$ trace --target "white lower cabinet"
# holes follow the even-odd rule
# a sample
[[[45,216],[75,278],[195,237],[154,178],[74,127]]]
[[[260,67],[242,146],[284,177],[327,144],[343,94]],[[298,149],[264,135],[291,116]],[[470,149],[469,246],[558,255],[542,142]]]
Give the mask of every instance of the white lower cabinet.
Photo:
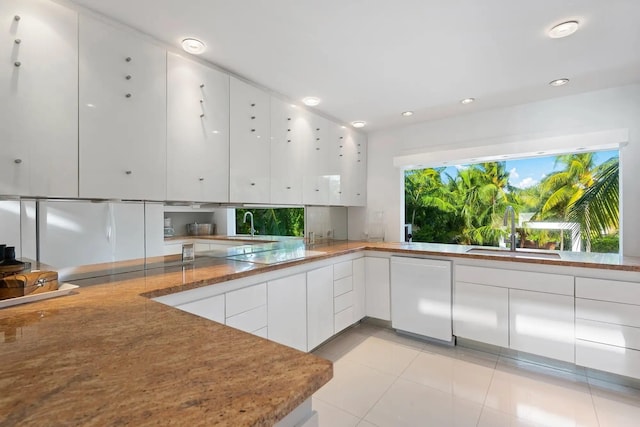
[[[354,322],[358,322],[366,316],[366,291],[365,268],[365,258],[364,257],[353,260],[353,314],[353,318]]]
[[[574,322],[574,298],[570,296],[509,289],[509,309],[510,348],[522,351],[572,363],[575,363]]]
[[[225,323],[229,326],[248,332],[254,333],[267,327],[267,283],[262,283],[226,293],[226,318]]]
[[[194,301],[183,304],[177,305],[176,308],[220,323],[225,323],[225,295],[223,294]]]
[[[331,337],[334,333],[334,295],[333,266],[326,266],[306,273],[307,279],[307,345],[309,351],[313,349]]]
[[[354,300],[353,293],[352,261],[345,261],[347,262],[338,263],[333,266],[333,273],[334,313],[334,333],[336,334],[350,326],[354,323],[353,310],[353,304]]]
[[[390,295],[390,274],[389,259],[385,258],[365,257],[365,279],[366,283],[365,300],[366,314],[367,316],[383,320],[391,320]]]
[[[226,325],[243,331],[253,333],[268,327],[267,322],[267,307],[266,304],[250,310],[226,318]]]
[[[450,261],[400,256],[391,256],[391,281],[392,325],[394,329],[408,332],[448,342],[452,342],[452,299],[451,266]]]
[[[573,363],[575,359],[575,328],[573,276],[506,269],[458,265],[455,270],[453,322],[455,335],[464,338]]]
[[[304,326],[307,320],[307,300],[306,275],[302,273],[296,275],[269,281],[267,285],[268,327],[268,339],[302,351],[307,351],[307,332]]]
[[[456,282],[454,288],[453,319],[453,331],[456,336],[503,347],[509,347],[509,290],[505,288],[481,285],[463,282]]]
[[[640,378],[640,283],[576,277],[576,364],[634,378]]]

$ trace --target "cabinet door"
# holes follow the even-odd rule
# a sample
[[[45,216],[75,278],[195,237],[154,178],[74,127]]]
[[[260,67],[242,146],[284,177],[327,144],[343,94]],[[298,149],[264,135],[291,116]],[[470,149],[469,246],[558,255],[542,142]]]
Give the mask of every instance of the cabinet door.
[[[167,61],[167,200],[214,202],[228,202],[229,160],[229,75],[171,53],[168,53]]]
[[[80,19],[79,61],[79,197],[164,200],[166,195],[166,54],[163,49],[146,41],[127,31],[119,30],[100,21],[83,15]]]
[[[303,351],[307,351],[307,309],[306,275],[304,273],[271,281],[267,283],[268,291],[268,338],[281,344]]]
[[[230,202],[270,203],[270,98],[267,93],[231,76],[230,84]]]
[[[307,272],[307,322],[308,350],[310,351],[331,337],[334,333],[334,306],[333,283],[333,266],[325,267]]]
[[[573,363],[575,359],[574,304],[574,297],[544,293],[509,289],[510,348]]]
[[[2,36],[0,40],[0,55],[3,59],[0,69],[0,134],[2,148],[0,152],[0,194],[9,195],[61,197],[78,197],[77,117],[78,113],[77,97],[78,93],[77,14],[53,2],[37,0],[1,0],[0,5],[0,21],[2,25]]]
[[[311,138],[310,143],[305,146],[305,163],[303,179],[303,200],[305,204],[318,205],[328,205],[330,202],[330,191],[332,183],[335,188],[335,180],[339,178],[335,165],[335,159],[331,159],[332,135],[332,131],[334,124],[323,118],[314,114],[310,114]]]
[[[366,206],[367,180],[367,137],[358,133],[354,133],[355,152],[350,160],[352,167],[348,168],[351,172],[348,179],[349,206]]]
[[[389,260],[384,258],[365,257],[366,292],[365,301],[366,299],[366,315],[375,318],[383,320],[391,320],[390,295],[390,277]]]
[[[302,204],[302,184],[304,147],[311,142],[311,128],[306,111],[272,96],[271,101],[271,163],[270,167],[271,203],[284,204]]]
[[[360,258],[353,261],[353,290],[354,294],[353,303],[353,307],[354,323],[364,318],[366,314],[365,307],[366,302],[365,279],[365,258]]]
[[[451,285],[451,262],[449,261],[393,256],[391,260],[391,282],[392,324],[393,328],[449,342],[452,338],[451,303],[452,296]]]
[[[456,282],[454,286],[453,315],[453,332],[456,336],[503,347],[509,347],[509,289],[461,282]]]

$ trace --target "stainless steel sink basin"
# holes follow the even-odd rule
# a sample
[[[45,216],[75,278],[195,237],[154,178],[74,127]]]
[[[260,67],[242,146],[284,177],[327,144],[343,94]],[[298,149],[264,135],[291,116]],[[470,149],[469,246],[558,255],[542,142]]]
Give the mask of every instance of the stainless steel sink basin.
[[[526,258],[549,259],[561,259],[560,254],[553,252],[542,252],[521,250],[517,250],[513,252],[507,249],[502,249],[476,248],[472,248],[466,251],[466,252],[470,254],[485,255],[509,257],[518,258]]]

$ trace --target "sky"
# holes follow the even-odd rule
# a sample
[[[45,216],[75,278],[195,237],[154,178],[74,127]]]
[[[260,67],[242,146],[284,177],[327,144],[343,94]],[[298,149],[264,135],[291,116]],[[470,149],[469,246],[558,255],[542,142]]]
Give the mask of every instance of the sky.
[[[554,166],[555,160],[555,156],[548,156],[544,157],[539,157],[516,160],[506,160],[506,168],[510,173],[509,183],[513,186],[520,188],[526,188],[537,184],[547,175],[556,170],[562,169],[562,164]],[[608,151],[595,152],[595,163],[600,164],[612,157],[618,157],[618,150],[612,150]],[[456,169],[464,168],[464,165],[446,167],[445,172],[452,176],[456,176]]]

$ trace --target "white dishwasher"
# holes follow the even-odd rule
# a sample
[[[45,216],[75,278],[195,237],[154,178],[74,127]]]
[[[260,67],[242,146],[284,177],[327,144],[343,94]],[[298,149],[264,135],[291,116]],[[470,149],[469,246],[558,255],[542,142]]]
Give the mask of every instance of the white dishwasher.
[[[391,309],[392,327],[397,330],[416,334],[452,343],[452,284],[451,265],[450,261],[408,257],[391,256]]]

